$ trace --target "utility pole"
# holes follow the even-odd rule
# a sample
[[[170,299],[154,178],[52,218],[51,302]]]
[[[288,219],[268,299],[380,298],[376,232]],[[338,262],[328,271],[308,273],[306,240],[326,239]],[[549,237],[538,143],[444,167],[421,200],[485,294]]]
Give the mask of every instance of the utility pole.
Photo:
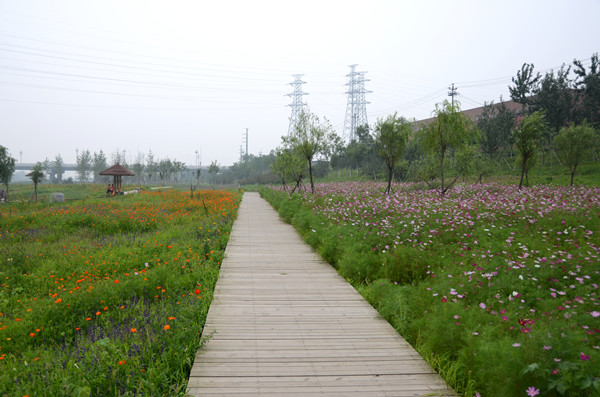
[[[447,88],[451,91],[448,92],[448,97],[449,95],[452,99],[452,107],[454,107],[454,97],[459,95],[455,86],[453,82],[452,85],[449,87]]]
[[[302,95],[307,95],[309,94],[302,91],[302,84],[306,83],[300,78],[304,75],[298,74],[292,76],[296,79],[289,85],[292,85],[294,89],[292,93],[286,95],[292,98],[292,103],[286,106],[291,106],[291,112],[290,121],[288,129],[288,136],[291,134],[297,124],[298,118],[302,110],[306,103],[302,102]]]
[[[346,93],[348,97],[343,133],[343,138],[349,142],[356,139],[356,131],[358,127],[368,126],[366,107],[367,102],[365,98],[365,93],[371,93],[372,91],[365,90],[364,83],[369,80],[364,78],[365,72],[358,72],[355,70],[357,65],[350,65],[351,71],[347,76],[349,81],[345,85],[349,87]]]

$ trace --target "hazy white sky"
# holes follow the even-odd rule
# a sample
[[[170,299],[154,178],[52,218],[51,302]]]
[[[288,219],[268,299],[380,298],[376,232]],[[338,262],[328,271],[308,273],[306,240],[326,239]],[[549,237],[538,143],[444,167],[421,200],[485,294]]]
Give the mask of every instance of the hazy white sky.
[[[238,160],[243,133],[249,128],[249,152],[256,155],[274,150],[288,130],[293,74],[303,74],[305,99],[311,111],[330,120],[338,134],[342,134],[347,99],[345,85],[350,64],[358,64],[358,71],[367,71],[367,111],[369,124],[396,111],[407,118],[428,118],[435,105],[447,98],[448,86],[455,82],[463,109],[481,106],[485,100],[509,99],[508,84],[524,62],[533,63],[537,71],[545,72],[577,59],[588,60],[593,53],[600,51],[600,0],[410,1],[304,0],[300,1],[102,0],[0,0],[0,145],[6,146],[17,161],[32,162],[54,159],[59,152],[67,164],[75,162],[76,149],[103,150],[107,154],[125,150],[128,161],[151,149],[157,158],[171,158],[194,166],[198,150],[203,165],[215,160],[226,166]]]

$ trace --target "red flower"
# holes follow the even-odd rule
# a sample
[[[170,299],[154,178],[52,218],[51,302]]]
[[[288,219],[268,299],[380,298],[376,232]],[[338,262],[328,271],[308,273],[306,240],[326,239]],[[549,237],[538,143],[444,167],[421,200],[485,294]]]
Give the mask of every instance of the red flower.
[[[200,289],[195,289],[195,293],[196,295],[200,295],[201,291]]]

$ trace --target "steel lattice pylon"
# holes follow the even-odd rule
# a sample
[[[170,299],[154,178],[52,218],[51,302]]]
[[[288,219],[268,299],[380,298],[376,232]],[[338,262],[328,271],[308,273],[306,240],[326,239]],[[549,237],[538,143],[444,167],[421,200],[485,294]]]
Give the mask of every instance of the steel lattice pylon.
[[[294,89],[292,93],[286,95],[292,98],[292,103],[286,106],[291,106],[291,113],[289,126],[288,131],[288,137],[294,129],[297,122],[300,114],[303,108],[307,104],[302,102],[302,95],[307,95],[309,94],[302,91],[302,84],[306,83],[300,78],[304,75],[298,74],[292,76],[296,79],[289,85],[292,85]]]
[[[368,126],[366,106],[369,102],[366,101],[365,94],[373,92],[365,90],[364,83],[369,80],[364,77],[366,72],[356,72],[356,65],[350,65],[351,71],[347,76],[349,81],[345,85],[349,87],[346,92],[348,99],[344,124],[343,131],[343,138],[349,142],[356,139],[356,131],[358,127],[364,126]]]

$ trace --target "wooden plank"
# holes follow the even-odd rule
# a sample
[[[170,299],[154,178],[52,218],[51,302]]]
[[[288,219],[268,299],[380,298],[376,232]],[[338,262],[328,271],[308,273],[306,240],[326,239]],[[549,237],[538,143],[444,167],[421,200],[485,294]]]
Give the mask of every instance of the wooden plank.
[[[246,193],[233,228],[203,333],[210,340],[198,351],[189,379],[188,394],[192,396],[254,395],[303,396],[314,394],[329,396],[381,396],[456,395],[409,344],[342,278],[307,245],[303,242],[293,229],[279,220],[276,213],[256,193]]]

